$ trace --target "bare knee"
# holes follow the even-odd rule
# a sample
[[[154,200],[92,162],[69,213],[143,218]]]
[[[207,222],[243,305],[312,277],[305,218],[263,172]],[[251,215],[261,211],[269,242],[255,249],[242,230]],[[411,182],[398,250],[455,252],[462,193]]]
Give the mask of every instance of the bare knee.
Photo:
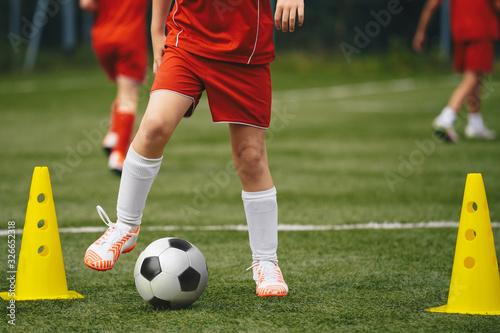
[[[141,153],[137,150],[143,151],[143,156],[150,158],[162,157],[163,150],[186,111],[192,104],[192,100],[188,98],[169,91],[155,91],[150,97],[149,103],[136,136],[132,144],[137,153]]]
[[[145,117],[141,126],[140,130],[143,138],[147,144],[154,144],[161,143],[166,144],[172,134],[172,130],[170,128],[169,124],[163,120],[159,119],[155,119],[155,117]]]
[[[166,121],[153,116],[146,117],[146,115],[142,121],[139,129],[132,143],[134,149],[140,154],[145,157],[152,158],[158,158],[162,156],[164,148],[171,136],[175,127],[170,125]]]
[[[238,148],[235,153],[233,158],[235,166],[240,176],[248,178],[254,178],[259,176],[267,167],[267,161],[266,156],[264,150],[256,147],[250,146]]]

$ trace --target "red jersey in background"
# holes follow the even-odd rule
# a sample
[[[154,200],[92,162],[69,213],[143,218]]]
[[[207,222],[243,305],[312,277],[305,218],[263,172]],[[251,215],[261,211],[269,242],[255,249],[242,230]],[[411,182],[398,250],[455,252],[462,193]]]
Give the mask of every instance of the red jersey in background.
[[[128,42],[133,41],[133,44],[147,45],[146,22],[147,12],[149,8],[150,0],[99,0],[98,5],[98,10],[96,13],[96,18],[92,28],[92,38],[105,39],[108,41],[120,42],[124,41]]]
[[[94,24],[91,31],[92,41],[92,47],[97,57],[99,62],[111,80],[115,81],[118,75],[126,76],[141,82],[145,81],[148,62],[148,35],[146,31],[146,20],[147,12],[149,8],[150,0],[99,0]]]
[[[451,28],[453,39],[460,42],[464,41],[483,40],[495,40],[499,38],[499,28],[497,16],[489,0],[451,0],[450,4],[451,16]]]

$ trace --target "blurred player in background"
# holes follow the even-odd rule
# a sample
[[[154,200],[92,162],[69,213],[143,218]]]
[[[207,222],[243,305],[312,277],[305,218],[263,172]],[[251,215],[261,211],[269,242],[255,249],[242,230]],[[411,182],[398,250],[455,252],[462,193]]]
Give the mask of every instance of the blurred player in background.
[[[131,251],[136,243],[147,196],[161,165],[164,148],[181,119],[192,115],[204,89],[207,94],[214,123],[228,123],[233,160],[242,184],[242,199],[247,221],[253,261],[252,265],[257,295],[262,296],[284,296],[288,294],[288,287],[282,276],[277,257],[278,233],[278,218],[276,192],[268,166],[265,139],[271,116],[271,81],[269,64],[275,57],[273,41],[273,19],[270,1],[252,0],[210,1],[177,0],[169,15],[171,0],[154,0],[151,29],[153,46],[155,79],[146,112],[125,160],[118,197],[116,223],[111,223],[99,206],[98,211],[109,228],[104,235],[88,248],[84,260],[86,265],[97,270],[111,269],[121,253]],[[304,14],[304,0],[278,0],[274,20],[275,26],[283,31],[294,31],[296,20],[298,25],[302,25]],[[165,22],[169,31],[165,37]]]
[[[130,144],[133,132],[137,110],[139,86],[145,81],[148,62],[148,40],[146,24],[146,17],[150,4],[150,0],[80,0],[80,7],[84,10],[95,14],[94,21],[91,33],[92,41],[92,47],[100,64],[110,79],[117,84],[117,95],[112,104],[110,127],[103,141],[103,147],[109,156],[108,165],[111,170],[121,174],[124,160]]]
[[[465,135],[469,138],[492,140],[496,135],[494,131],[490,130],[484,125],[482,116],[480,112],[481,100],[480,91],[484,74],[492,73],[494,64],[494,43],[499,37],[499,27],[497,14],[500,9],[500,0],[450,0],[451,12],[451,29],[453,41],[454,70],[463,74],[462,82],[453,92],[447,105],[433,121],[433,127],[436,135],[448,142],[458,142],[458,136],[454,129],[454,124],[458,113],[465,102],[469,108],[468,122],[465,128]],[[413,42],[413,48],[418,52],[422,52],[426,39],[426,29],[432,17],[442,0],[428,0],[423,9]]]

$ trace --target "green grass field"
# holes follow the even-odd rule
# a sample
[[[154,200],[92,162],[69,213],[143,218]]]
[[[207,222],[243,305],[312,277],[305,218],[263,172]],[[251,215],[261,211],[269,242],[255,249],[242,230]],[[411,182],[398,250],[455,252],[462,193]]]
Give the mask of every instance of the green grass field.
[[[101,204],[114,220],[119,179],[106,168],[106,160],[99,144],[115,89],[98,68],[89,70],[0,77],[0,222],[5,231],[8,221],[16,221],[16,228],[23,228],[33,167],[47,165],[50,171],[68,286],[86,297],[78,300],[16,301],[15,328],[8,324],[6,301],[1,301],[0,331],[60,332],[155,332],[272,332],[499,332],[500,316],[429,313],[425,309],[446,304],[457,237],[457,227],[425,228],[280,231],[279,261],[290,290],[290,296],[279,299],[256,298],[250,271],[245,270],[251,263],[247,232],[235,230],[210,230],[211,225],[229,228],[245,224],[239,181],[232,169],[227,125],[212,125],[206,100],[202,101],[193,118],[183,121],[165,151],[162,169],[150,193],[143,220],[145,227],[170,226],[169,232],[143,228],[136,250],[122,256],[113,270],[103,273],[90,270],[82,263],[85,250],[101,233],[62,233],[68,227],[104,227],[94,208]],[[463,135],[464,117],[460,118],[457,127],[462,140],[455,146],[434,141],[429,126],[461,78],[445,71],[435,72],[366,71],[343,64],[341,71],[323,64],[304,65],[294,72],[292,64],[272,64],[275,93],[272,124],[268,139],[270,166],[278,192],[280,224],[297,226],[361,226],[371,222],[398,222],[403,224],[438,221],[459,221],[467,173],[482,173],[492,222],[500,221],[500,140],[485,142],[466,140]],[[208,285],[200,299],[187,309],[176,311],[157,311],[141,299],[134,286],[133,267],[140,252],[153,240],[171,235],[192,241],[206,256],[210,274]],[[484,117],[489,127],[500,132],[500,87],[495,74],[487,78],[483,103]],[[7,236],[0,236],[1,266],[0,291],[8,291]],[[146,109],[148,86],[141,91],[141,110]],[[495,227],[496,252],[500,253],[500,229]],[[16,236],[18,256],[22,237]]]

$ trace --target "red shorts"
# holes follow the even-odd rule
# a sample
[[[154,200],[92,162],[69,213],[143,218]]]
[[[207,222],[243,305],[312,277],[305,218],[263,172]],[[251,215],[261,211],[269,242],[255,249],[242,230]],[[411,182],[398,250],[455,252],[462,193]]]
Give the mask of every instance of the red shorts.
[[[494,41],[468,41],[466,42],[454,42],[454,70],[457,72],[471,71],[479,73],[492,73],[494,66]]]
[[[113,43],[96,40],[93,40],[92,46],[94,51],[101,66],[112,81],[116,81],[117,75],[122,75],[136,80],[140,82],[145,82],[148,62],[148,51],[146,46],[141,47],[133,43]]]
[[[249,125],[261,128],[269,128],[272,96],[269,64],[252,65],[221,61],[198,56],[176,47],[167,47],[155,79],[151,91],[164,90],[176,92],[193,100],[193,106],[186,112],[185,117],[190,117],[199,101],[204,90],[206,90],[213,121],[217,123],[233,123]]]

